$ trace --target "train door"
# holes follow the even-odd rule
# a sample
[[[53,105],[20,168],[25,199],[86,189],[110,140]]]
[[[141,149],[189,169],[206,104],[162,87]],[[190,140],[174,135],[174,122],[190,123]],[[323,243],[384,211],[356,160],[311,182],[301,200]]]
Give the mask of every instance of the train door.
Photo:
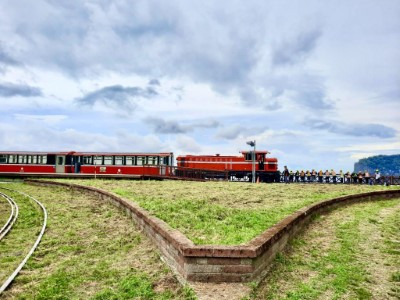
[[[264,159],[265,157],[262,153],[258,158],[259,170],[262,171],[264,170]]]
[[[160,168],[160,175],[166,175],[166,166],[161,165]]]
[[[65,173],[65,159],[66,157],[61,155],[57,155],[56,158],[56,162],[55,166],[56,170],[56,173]]]

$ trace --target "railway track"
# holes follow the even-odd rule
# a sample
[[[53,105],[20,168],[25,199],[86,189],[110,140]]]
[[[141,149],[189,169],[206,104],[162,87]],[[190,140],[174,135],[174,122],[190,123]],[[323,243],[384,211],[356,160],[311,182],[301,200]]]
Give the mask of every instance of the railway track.
[[[25,257],[3,283],[0,282],[0,294],[7,289],[7,288],[12,282],[24,266],[38,246],[44,234],[47,224],[47,219],[48,217],[46,209],[38,200],[22,192],[10,189],[0,185],[0,189],[8,191],[8,194],[18,194],[25,198],[27,198],[32,202],[39,206],[43,213],[43,224],[39,233],[34,243]],[[1,230],[0,243],[4,242],[3,238],[11,229],[16,222],[20,211],[18,205],[14,199],[5,193],[0,192],[0,196],[6,199],[9,203],[11,207],[10,217],[4,225]],[[16,248],[12,250],[17,250]]]
[[[4,198],[9,204],[11,208],[10,211],[10,215],[6,222],[2,227],[0,230],[0,241],[2,240],[11,229],[18,217],[19,208],[17,204],[12,198],[1,192],[0,193],[0,197]]]

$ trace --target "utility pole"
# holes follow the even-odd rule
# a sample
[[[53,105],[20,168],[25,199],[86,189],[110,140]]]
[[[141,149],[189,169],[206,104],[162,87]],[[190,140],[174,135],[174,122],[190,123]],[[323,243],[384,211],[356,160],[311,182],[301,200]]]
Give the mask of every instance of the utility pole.
[[[256,147],[256,140],[252,141],[249,141],[245,143],[249,145],[252,147],[253,147],[252,156],[252,183],[254,183],[256,182],[255,165],[256,148]]]

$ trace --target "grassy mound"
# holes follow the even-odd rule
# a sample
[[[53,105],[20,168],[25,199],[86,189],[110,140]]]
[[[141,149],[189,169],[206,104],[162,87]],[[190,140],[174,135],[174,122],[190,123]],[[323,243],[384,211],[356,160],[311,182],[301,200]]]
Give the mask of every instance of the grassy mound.
[[[167,222],[170,226],[179,230],[196,244],[238,245],[247,242],[295,211],[310,204],[323,200],[341,196],[385,189],[389,187],[364,185],[322,184],[258,184],[219,182],[150,181],[104,180],[60,180],[79,184],[97,187],[114,193],[137,203],[155,216]]]

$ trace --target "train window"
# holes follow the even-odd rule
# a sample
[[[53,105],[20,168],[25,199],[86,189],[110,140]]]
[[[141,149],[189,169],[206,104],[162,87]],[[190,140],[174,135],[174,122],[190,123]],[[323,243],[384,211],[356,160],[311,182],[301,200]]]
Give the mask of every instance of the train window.
[[[94,156],[94,164],[97,165],[102,165],[103,163],[103,157],[101,156]]]
[[[38,156],[38,164],[43,164],[43,156],[39,155]]]
[[[83,164],[85,165],[89,165],[93,164],[93,160],[92,158],[94,157],[90,156],[83,156]]]
[[[168,157],[160,157],[160,165],[168,165]]]
[[[0,155],[0,163],[7,163],[7,155]]]
[[[128,156],[124,159],[126,159],[126,165],[135,165],[135,157],[129,156]]]
[[[51,165],[55,165],[56,163],[56,155],[54,154],[50,154],[46,156],[43,156],[43,164]]]
[[[17,163],[17,155],[9,155],[9,158],[8,163]]]
[[[148,164],[151,165],[156,165],[157,163],[157,157],[151,156],[149,156],[148,159]]]
[[[32,156],[32,164],[37,164],[37,155],[33,155],[35,156]]]
[[[123,165],[123,156],[115,156],[115,165]]]
[[[111,156],[104,156],[104,165],[112,165],[113,163],[113,157]]]
[[[144,165],[145,163],[145,157],[139,156],[137,158],[137,165]]]
[[[27,163],[30,164],[32,163],[32,155],[28,155],[27,158]]]
[[[18,155],[18,163],[21,164],[25,164],[27,161],[27,155]]]
[[[246,153],[245,156],[245,160],[252,160],[252,153],[250,152],[248,153]]]

